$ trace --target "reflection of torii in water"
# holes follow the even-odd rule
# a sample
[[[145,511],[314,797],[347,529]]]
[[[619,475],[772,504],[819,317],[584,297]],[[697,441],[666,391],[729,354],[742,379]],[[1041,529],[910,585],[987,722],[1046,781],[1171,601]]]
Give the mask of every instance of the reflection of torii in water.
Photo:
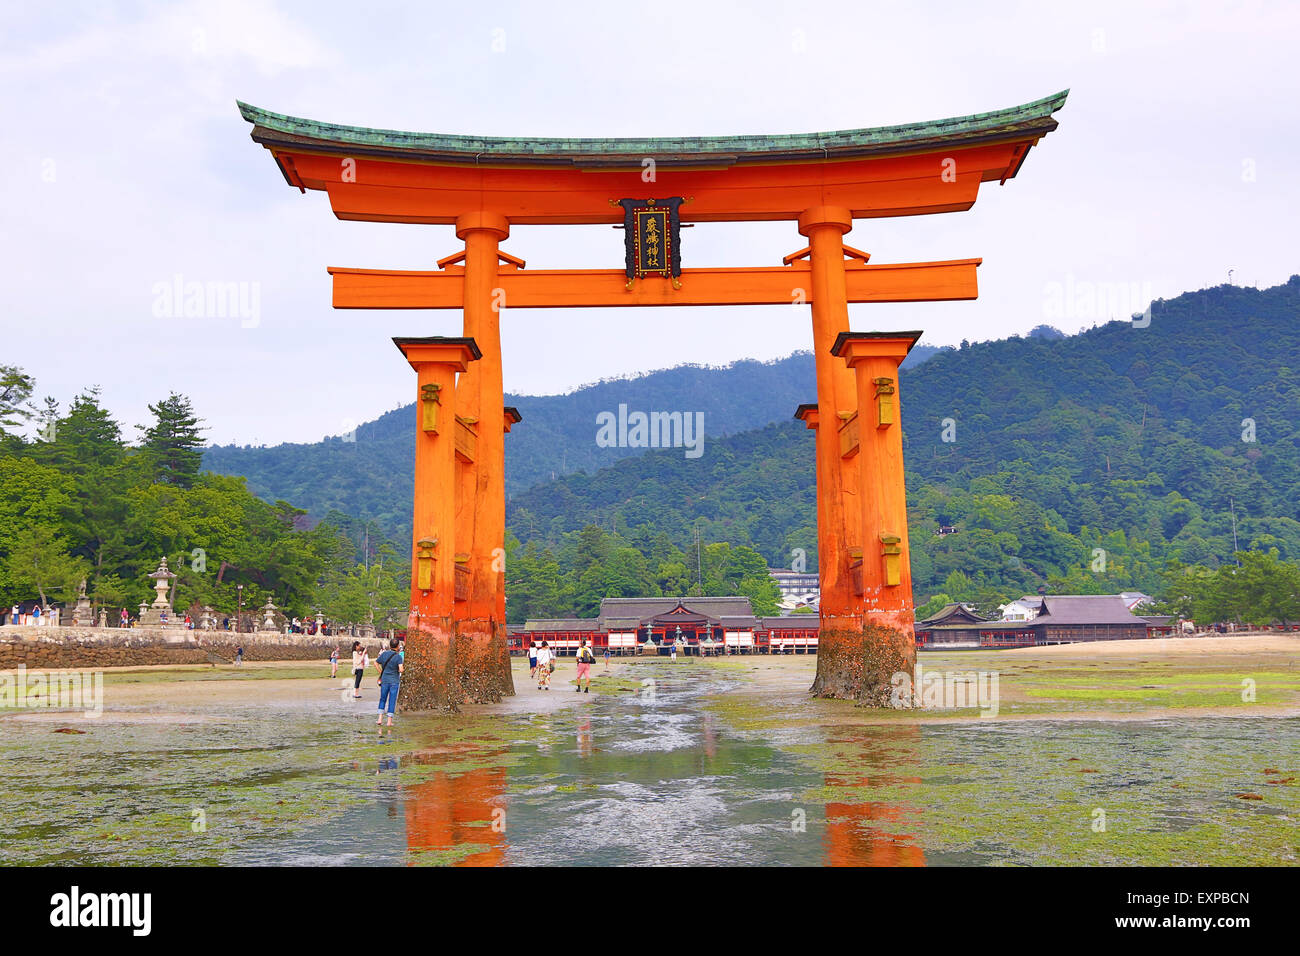
[[[499,866],[503,864],[506,845],[505,827],[506,767],[500,764],[458,773],[436,772],[424,782],[402,787],[407,849],[417,863],[422,853],[450,852],[467,845],[478,845],[482,848],[454,862],[459,866]],[[485,753],[466,744],[435,747],[413,753],[408,759],[418,765],[443,763],[455,760],[458,752],[471,751],[475,761],[492,761],[505,756],[505,749]]]
[[[437,268],[413,271],[331,268],[335,308],[451,309],[463,312],[463,336],[394,339],[418,377],[410,624],[402,707],[456,709],[462,701],[496,701],[512,692],[504,606],[504,436],[522,417],[504,404],[499,315],[504,308],[792,304],[809,306],[816,371],[816,403],[800,406],[795,415],[815,432],[820,619],[815,694],[889,706],[892,674],[915,666],[913,615],[897,372],[920,332],[852,333],[848,303],[946,301],[976,298],[978,259],[881,265],[842,241],[858,219],[954,212],[971,209],[982,185],[1016,177],[1033,145],[1058,125],[1052,114],[1065,104],[1065,92],[1017,107],[929,123],[795,135],[651,139],[499,139],[349,127],[298,118],[238,104],[255,140],[269,150],[288,184],[325,192],[338,219],[451,225],[465,246],[438,261]],[[628,289],[626,269],[525,270],[525,261],[499,248],[515,225],[614,224],[635,205],[650,207],[645,160],[655,169],[654,196],[691,197],[678,217],[691,223],[781,221],[794,224],[808,244],[770,266],[672,269],[669,275],[644,275]]]

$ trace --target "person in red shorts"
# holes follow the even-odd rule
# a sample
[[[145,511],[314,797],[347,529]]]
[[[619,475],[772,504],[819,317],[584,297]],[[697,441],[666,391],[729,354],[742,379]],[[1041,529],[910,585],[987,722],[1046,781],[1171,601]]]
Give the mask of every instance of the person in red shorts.
[[[590,692],[590,669],[595,660],[594,653],[588,645],[588,641],[584,639],[576,655],[577,665],[577,675],[575,692]],[[582,683],[586,680],[585,689]]]

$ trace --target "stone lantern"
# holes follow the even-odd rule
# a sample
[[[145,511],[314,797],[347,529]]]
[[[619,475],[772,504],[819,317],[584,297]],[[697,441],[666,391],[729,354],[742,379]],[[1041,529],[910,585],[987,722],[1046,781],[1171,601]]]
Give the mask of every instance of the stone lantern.
[[[274,618],[275,612],[277,609],[269,596],[266,604],[262,610],[264,615],[264,619],[258,630],[274,632],[278,631]]]
[[[84,577],[80,583],[76,604],[73,612],[74,624],[85,626],[94,626],[94,612],[86,593],[87,583]]]
[[[142,603],[140,624],[148,626],[175,626],[171,591],[176,575],[168,569],[166,557],[164,555],[157,570],[147,576],[153,580],[156,593],[155,601],[146,608]]]

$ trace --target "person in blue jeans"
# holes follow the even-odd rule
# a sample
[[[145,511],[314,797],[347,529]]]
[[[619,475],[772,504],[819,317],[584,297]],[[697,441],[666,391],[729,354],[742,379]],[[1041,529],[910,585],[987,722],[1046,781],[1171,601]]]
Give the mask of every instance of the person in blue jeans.
[[[379,681],[380,687],[377,725],[382,726],[384,711],[387,706],[389,728],[393,727],[393,720],[400,687],[400,679],[404,664],[404,653],[399,650],[400,643],[396,637],[389,640],[389,648],[380,654],[374,662],[380,673]]]

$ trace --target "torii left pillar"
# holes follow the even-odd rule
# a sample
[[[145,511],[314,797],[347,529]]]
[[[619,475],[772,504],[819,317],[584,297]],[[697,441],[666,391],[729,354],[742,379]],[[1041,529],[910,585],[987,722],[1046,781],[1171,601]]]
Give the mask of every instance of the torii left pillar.
[[[457,420],[456,374],[465,372],[482,355],[472,338],[428,337],[393,339],[417,373],[418,383],[410,606],[400,704],[403,710],[455,712],[462,699],[456,668],[455,580],[457,473],[456,442]]]

